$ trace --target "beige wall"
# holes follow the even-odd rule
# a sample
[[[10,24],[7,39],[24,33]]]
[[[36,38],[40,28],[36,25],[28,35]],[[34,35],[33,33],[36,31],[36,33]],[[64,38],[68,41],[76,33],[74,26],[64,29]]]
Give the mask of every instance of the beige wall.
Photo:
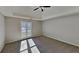
[[[43,31],[44,35],[52,38],[56,38],[56,39],[73,45],[79,46],[79,13],[77,14],[70,15],[66,16],[63,16],[53,19],[48,20],[43,22]]]
[[[26,21],[23,19],[18,18],[6,17],[6,43],[13,42],[14,41],[21,40],[21,26],[20,22],[22,21]],[[41,29],[42,26],[40,21],[39,21],[25,20],[27,21],[31,21],[32,23],[32,36],[38,36],[42,34],[42,27]]]
[[[5,43],[5,25],[4,16],[0,14],[0,53],[3,48]]]

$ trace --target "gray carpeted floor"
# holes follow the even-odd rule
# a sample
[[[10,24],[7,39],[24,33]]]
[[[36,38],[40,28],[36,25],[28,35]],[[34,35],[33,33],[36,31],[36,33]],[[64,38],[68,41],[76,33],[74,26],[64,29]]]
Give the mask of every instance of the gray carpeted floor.
[[[36,37],[32,38],[36,44],[38,48],[41,53],[79,53],[79,47],[78,47],[68,44],[58,41],[54,39],[48,38],[49,37],[39,36],[41,37]],[[18,53],[20,48],[20,40],[19,42],[15,42],[8,44],[6,44],[2,52],[3,53]]]
[[[15,42],[9,43],[5,45],[2,51],[2,53],[19,53],[20,45],[20,41]]]
[[[64,43],[60,41],[57,41],[57,40],[46,37],[43,36],[42,38],[42,36],[40,37],[33,38],[33,39],[38,47],[40,51],[40,52],[45,53],[79,53],[79,47],[74,46],[69,44]]]

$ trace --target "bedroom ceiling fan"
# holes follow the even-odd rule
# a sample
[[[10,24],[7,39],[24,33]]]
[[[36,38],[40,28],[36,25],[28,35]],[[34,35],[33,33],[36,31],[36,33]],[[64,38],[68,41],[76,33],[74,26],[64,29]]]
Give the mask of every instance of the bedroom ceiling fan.
[[[39,9],[41,9],[42,13],[44,10],[44,8],[50,8],[52,6],[40,6],[36,8],[32,11],[35,11]]]

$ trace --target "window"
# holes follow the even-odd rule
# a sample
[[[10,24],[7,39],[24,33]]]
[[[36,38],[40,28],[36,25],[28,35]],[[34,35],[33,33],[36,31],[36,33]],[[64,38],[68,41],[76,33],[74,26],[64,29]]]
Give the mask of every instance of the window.
[[[21,39],[27,38],[32,36],[32,32],[31,34],[32,30],[32,22],[25,21],[21,21]]]

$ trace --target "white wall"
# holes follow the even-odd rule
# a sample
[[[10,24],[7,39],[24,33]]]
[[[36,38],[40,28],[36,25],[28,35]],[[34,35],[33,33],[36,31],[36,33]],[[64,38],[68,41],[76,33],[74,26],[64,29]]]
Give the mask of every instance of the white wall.
[[[19,18],[9,17],[4,18],[6,19],[5,23],[6,21],[6,43],[15,42],[13,41],[21,40],[21,21],[28,21],[32,22],[32,36],[37,36],[41,35],[42,31],[42,26],[40,21],[38,21],[26,20]],[[24,36],[24,38],[25,38],[25,37]]]
[[[40,21],[32,21],[32,36],[38,36],[42,35],[42,22]]]
[[[4,17],[4,16],[0,14],[0,53],[3,48],[5,43],[5,26],[4,22],[5,24]]]
[[[20,23],[21,19],[14,18],[8,17],[5,18],[6,22],[5,20],[6,26],[6,43],[13,42],[14,41],[21,40],[21,32]]]
[[[55,38],[60,41],[66,42],[73,45],[79,46],[79,13],[77,14],[71,15],[59,17],[54,19],[51,19],[43,22],[43,31],[44,35],[52,38]]]

